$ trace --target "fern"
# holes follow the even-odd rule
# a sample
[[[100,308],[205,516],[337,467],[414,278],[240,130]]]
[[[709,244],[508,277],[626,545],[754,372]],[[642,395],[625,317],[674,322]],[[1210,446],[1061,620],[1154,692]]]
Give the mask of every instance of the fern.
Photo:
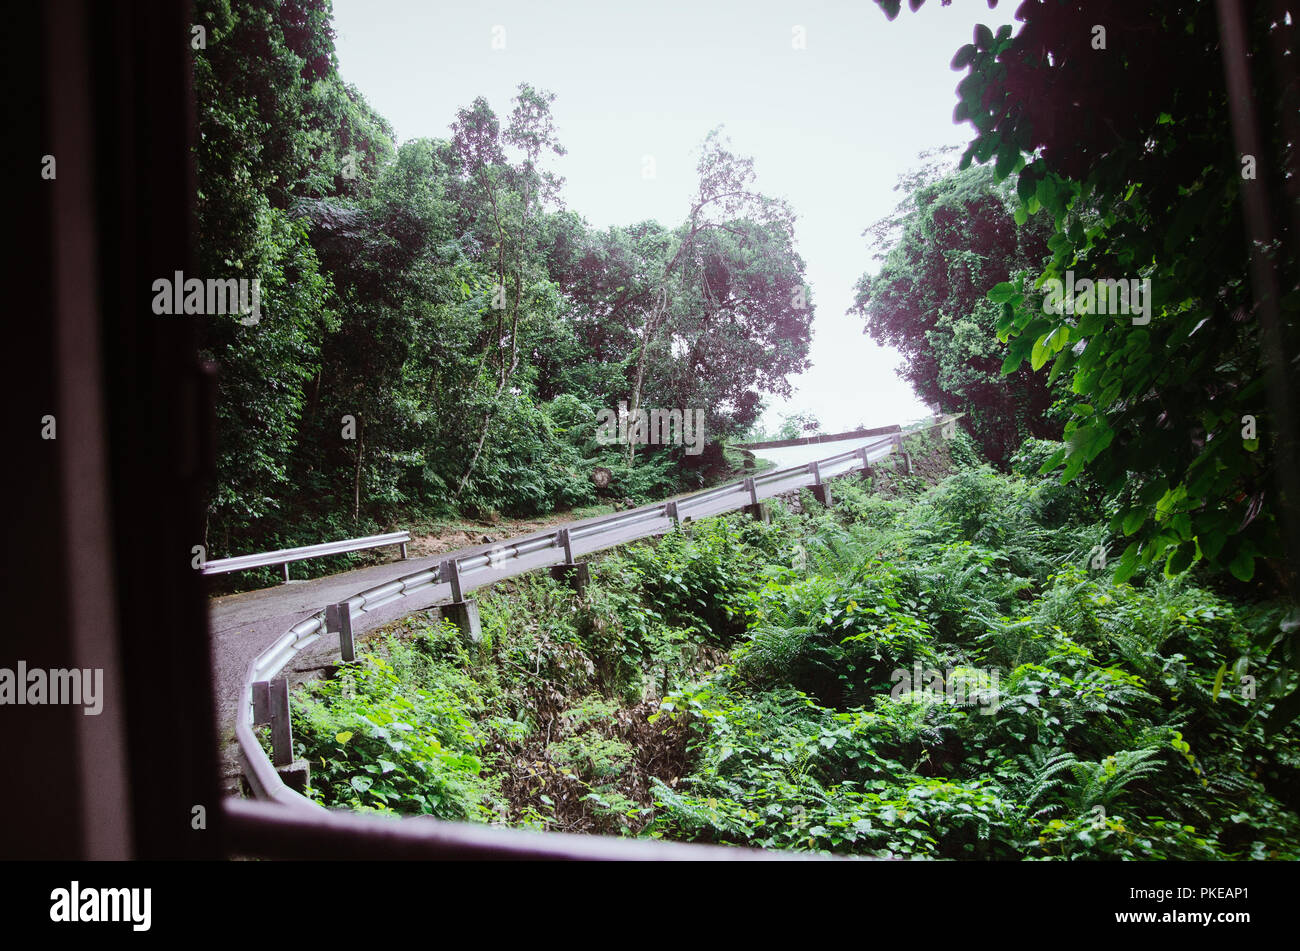
[[[1151,760],[1161,751],[1157,746],[1131,750],[1123,750],[1096,762],[1079,759],[1074,753],[1066,752],[1052,757],[1036,771],[1024,795],[1025,807],[1030,810],[1046,796],[1054,793],[1056,802],[1046,804],[1030,814],[1035,818],[1044,818],[1064,809],[1075,815],[1085,814],[1098,806],[1109,809],[1120,802],[1127,787],[1159,771],[1162,765]],[[1074,782],[1067,784],[1062,777],[1068,773]]]
[[[1066,752],[1050,758],[1034,775],[1027,789],[1023,794],[1026,809],[1031,809],[1046,793],[1063,786],[1063,781],[1058,777],[1078,764],[1077,757],[1072,753]],[[1031,814],[1035,819],[1059,812],[1063,807],[1059,802],[1042,807]]]

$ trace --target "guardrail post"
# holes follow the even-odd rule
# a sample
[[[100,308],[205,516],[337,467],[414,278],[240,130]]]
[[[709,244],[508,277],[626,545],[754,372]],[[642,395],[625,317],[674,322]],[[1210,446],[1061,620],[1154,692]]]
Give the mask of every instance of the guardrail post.
[[[282,564],[283,582],[287,584],[290,580],[289,569],[289,564],[290,563],[286,562]]]
[[[473,642],[481,641],[481,627],[477,601],[464,599],[457,563],[454,558],[440,562],[439,579],[449,583],[451,587],[452,600],[441,608],[443,617],[453,621]]]
[[[292,730],[290,716],[288,678],[280,678],[269,683],[269,703],[272,734],[273,763],[276,767],[289,765],[293,760]]]
[[[583,595],[590,580],[590,570],[587,563],[574,561],[570,532],[569,528],[560,528],[557,534],[557,544],[563,552],[563,562],[550,568],[551,576],[556,580],[569,585],[579,596]]]
[[[902,448],[902,433],[894,433],[893,442],[894,451],[902,456],[902,471],[906,475],[911,475],[911,452],[904,452],[904,448]]]
[[[325,615],[326,633],[339,633],[341,659],[346,662],[355,661],[355,644],[352,628],[350,603],[345,601],[340,603],[327,605]]]
[[[861,461],[861,474],[864,479],[871,476],[872,470],[868,455],[868,451],[865,446],[856,451]]]
[[[750,503],[744,507],[744,511],[753,518],[761,522],[766,522],[768,518],[766,508],[758,499],[756,483],[753,477],[746,477],[743,484],[750,497]]]
[[[271,716],[269,685],[267,681],[256,681],[252,685],[253,719],[254,726],[270,722]]]
[[[457,563],[453,558],[441,561],[439,569],[439,578],[449,584],[451,588],[451,594],[453,602],[459,602],[463,600],[463,595]]]
[[[679,507],[680,502],[675,500],[665,503],[665,514],[674,522],[674,528],[683,531],[686,536],[691,537],[693,533],[693,519],[689,516],[681,517]]]
[[[400,556],[402,560],[408,560],[407,542],[400,542]]]
[[[832,505],[830,486],[822,480],[819,463],[815,461],[810,464],[810,466],[814,481],[811,490],[814,497],[822,505],[828,507]]]
[[[310,767],[307,760],[293,760],[293,744],[289,700],[289,686],[287,677],[272,681],[260,681],[252,683],[253,725],[270,724],[272,733],[272,762],[285,784],[304,794],[310,782]]]
[[[904,473],[910,476],[913,472],[913,467],[911,454],[903,450],[903,438],[901,433],[893,435],[893,441],[894,451],[902,456],[903,461]]]

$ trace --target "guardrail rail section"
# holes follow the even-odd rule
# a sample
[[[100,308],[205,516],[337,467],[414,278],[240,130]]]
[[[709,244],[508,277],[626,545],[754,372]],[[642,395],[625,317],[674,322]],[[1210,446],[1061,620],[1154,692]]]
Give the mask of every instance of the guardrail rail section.
[[[294,656],[326,635],[339,635],[343,660],[354,658],[354,625],[369,612],[415,593],[433,591],[435,602],[471,636],[477,636],[477,608],[465,595],[478,588],[540,568],[575,569],[579,556],[671,531],[682,522],[742,509],[762,518],[762,500],[809,487],[823,504],[831,504],[828,480],[855,472],[869,472],[873,464],[902,449],[903,430],[898,428],[866,445],[811,462],[770,471],[693,494],[501,543],[489,551],[448,560],[362,591],[337,604],[328,605],[293,626],[254,658],[247,669],[235,732],[246,779],[255,797],[292,808],[296,815],[334,816],[329,810],[286,785],[277,768],[293,760],[287,678],[278,677]],[[300,559],[398,543],[405,558],[409,532],[385,535],[209,562],[205,574],[284,563]],[[255,725],[271,723],[274,763],[266,755],[253,731]],[[415,837],[423,841],[429,838],[426,830]]]
[[[202,574],[220,574],[279,564],[283,570],[283,581],[289,582],[289,563],[313,558],[395,545],[400,546],[400,556],[404,561],[407,557],[407,544],[410,540],[410,534],[407,530],[392,533],[338,541],[290,549],[285,549],[264,553],[231,557],[205,562],[201,570]]]

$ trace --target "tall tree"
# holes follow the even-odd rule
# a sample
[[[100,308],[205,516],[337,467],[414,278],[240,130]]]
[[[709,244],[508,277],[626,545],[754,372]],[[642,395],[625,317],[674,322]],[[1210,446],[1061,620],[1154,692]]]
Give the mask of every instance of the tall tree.
[[[304,384],[318,372],[322,340],[333,325],[328,275],[323,274],[306,232],[288,212],[297,195],[327,193],[332,181],[320,168],[338,165],[336,135],[345,126],[379,155],[385,150],[385,127],[354,93],[350,98],[337,77],[328,2],[282,2],[259,0],[235,8],[222,0],[202,0],[196,6],[196,22],[207,29],[207,44],[193,56],[196,98],[200,105],[197,142],[199,259],[203,279],[241,279],[259,282],[261,319],[246,323],[240,315],[205,315],[199,329],[203,354],[219,366],[217,415],[218,479],[208,516],[219,528],[219,546],[229,545],[229,532],[241,533],[280,510],[291,493],[289,467],[300,433]],[[342,99],[350,104],[345,118],[335,106]]]
[[[1018,229],[1014,219],[1015,190],[997,184],[991,169],[974,168],[958,173],[950,169],[947,175],[922,174],[909,177],[910,190],[897,215],[875,231],[881,241],[892,241],[877,275],[864,274],[858,283],[853,311],[866,319],[866,332],[879,343],[896,348],[907,360],[899,371],[926,403],[937,402],[947,411],[965,413],[961,424],[971,432],[989,459],[1005,467],[1026,436],[1060,439],[1063,424],[1049,415],[1050,408],[1065,392],[1026,366],[1005,377],[1001,371],[1005,354],[994,327],[1002,309],[987,299],[987,291],[1013,274],[1042,264],[1050,254],[1046,244],[1052,228],[1040,218]]]
[[[733,327],[741,317],[756,316],[788,333],[792,348],[799,348],[801,326],[805,353],[812,316],[801,281],[795,288],[789,272],[773,283],[790,294],[780,313],[754,314],[744,303],[753,300],[742,293],[734,296],[726,282],[731,273],[721,262],[720,245],[712,240],[718,232],[726,232],[742,241],[732,249],[741,252],[757,246],[762,257],[774,244],[792,252],[794,215],[786,203],[763,195],[756,190],[753,160],[733,154],[717,128],[705,138],[697,166],[698,190],[685,221],[666,250],[655,287],[653,302],[638,331],[637,356],[628,411],[635,416],[641,407],[647,369],[656,344],[674,330],[673,314],[694,312],[698,319],[694,331],[682,321],[675,322],[679,337],[692,341],[692,348],[701,346],[704,328],[723,329],[713,318],[723,311],[729,312]],[[688,294],[697,296],[699,307],[681,308],[682,298]],[[709,262],[714,263],[715,285],[709,285]],[[633,459],[635,443],[628,443],[628,460]],[[790,315],[791,310],[805,312],[802,319]],[[803,263],[799,261],[796,272],[801,279]],[[770,263],[777,259],[769,254],[762,259]],[[769,335],[759,334],[754,346]],[[748,323],[750,329],[759,330],[757,323]],[[750,420],[755,408],[749,405]]]
[[[519,86],[510,120],[504,132],[486,100],[478,98],[471,108],[461,110],[453,127],[453,142],[460,156],[471,200],[479,205],[492,242],[496,280],[491,292],[492,331],[484,352],[486,369],[495,377],[495,391],[484,412],[475,446],[454,493],[458,497],[475,470],[498,406],[519,367],[519,334],[526,284],[545,275],[537,273],[536,258],[541,210],[545,202],[557,202],[561,179],[539,165],[544,153],[566,154],[556,135],[550,107],[556,96],[523,83]],[[504,146],[511,146],[520,156],[515,164],[509,164]]]

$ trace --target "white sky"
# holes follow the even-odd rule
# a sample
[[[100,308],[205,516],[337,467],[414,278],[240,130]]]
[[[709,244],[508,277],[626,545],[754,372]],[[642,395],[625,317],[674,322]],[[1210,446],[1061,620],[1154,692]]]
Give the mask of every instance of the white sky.
[[[901,196],[893,190],[899,174],[918,165],[917,153],[944,144],[966,145],[971,129],[951,122],[959,73],[948,68],[957,47],[971,40],[974,23],[1009,24],[1015,4],[964,0],[945,8],[936,0],[889,23],[872,0],[644,0],[635,4],[613,0],[439,0],[333,0],[341,75],[393,124],[398,142],[419,137],[447,138],[456,110],[482,94],[505,122],[520,81],[558,94],[553,109],[560,141],[569,151],[549,166],[565,178],[564,203],[598,228],[655,218],[670,228],[684,221],[694,191],[696,150],[709,129],[722,123],[736,153],[754,158],[759,190],[789,200],[797,213],[796,236],[816,309],[810,371],[792,380],[796,392],[788,403],[773,398],[764,422],[774,427],[781,412],[810,410],[829,432],[904,422],[929,413],[893,371],[900,357],[864,336],[861,319],[847,314],[856,280],[869,265],[863,230],[890,212]],[[807,49],[793,49],[794,26],[803,26]],[[492,49],[493,27],[504,27],[505,49]],[[654,157],[656,178],[642,178],[643,157]]]

